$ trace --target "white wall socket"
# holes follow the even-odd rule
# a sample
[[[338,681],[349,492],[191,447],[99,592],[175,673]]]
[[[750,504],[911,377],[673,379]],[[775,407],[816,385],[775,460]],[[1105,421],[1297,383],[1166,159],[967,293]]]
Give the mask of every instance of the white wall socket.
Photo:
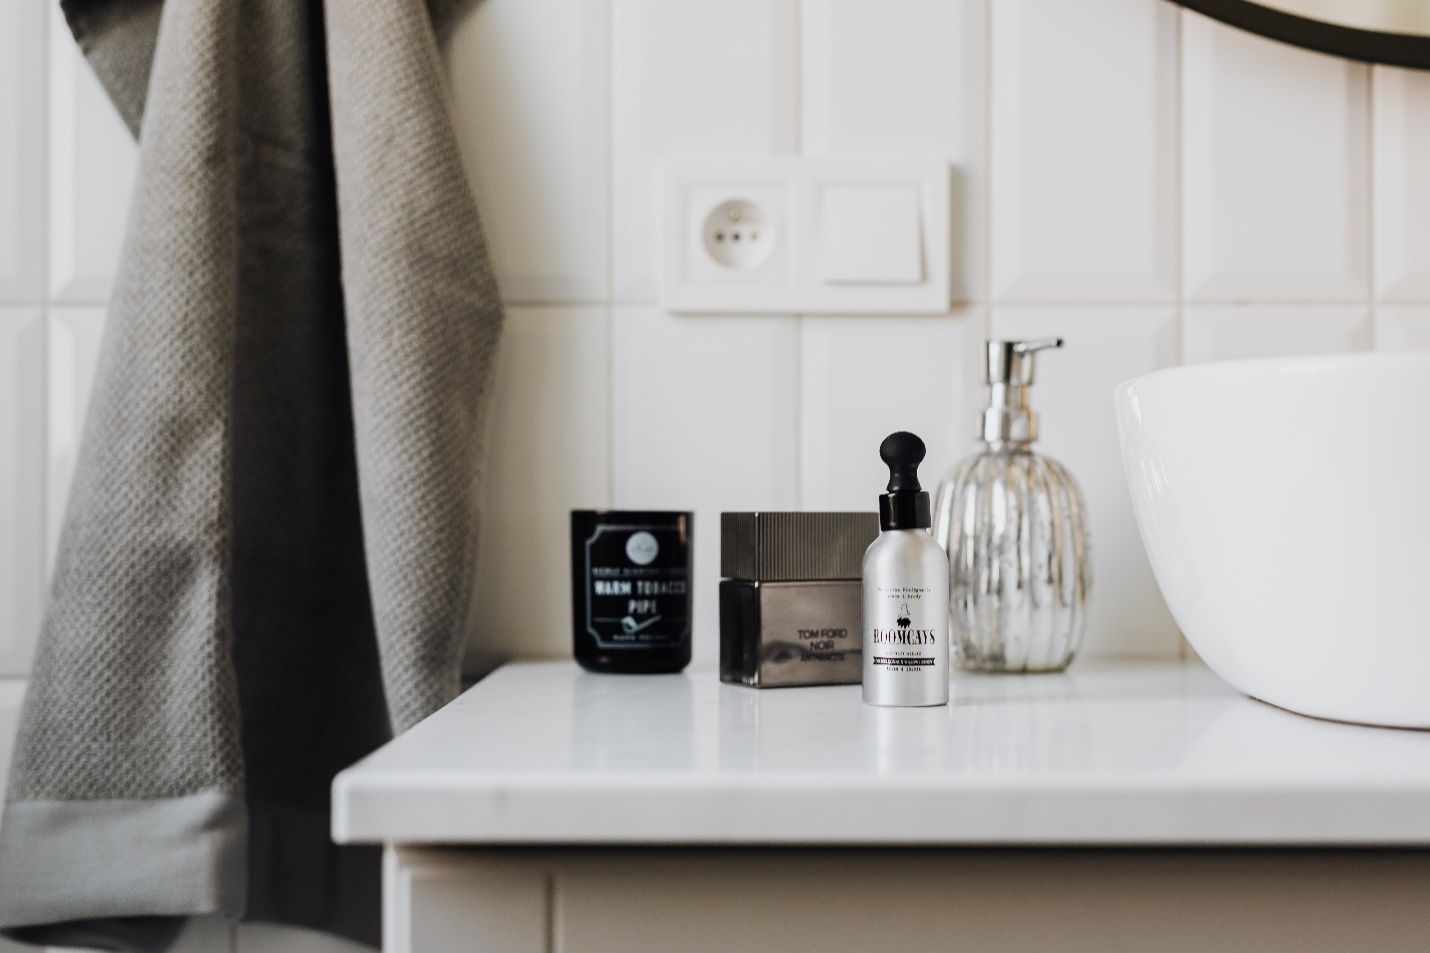
[[[669,311],[703,313],[943,313],[949,307],[951,250],[950,169],[944,160],[924,157],[810,158],[751,158],[711,156],[669,158],[663,166],[662,306]]]

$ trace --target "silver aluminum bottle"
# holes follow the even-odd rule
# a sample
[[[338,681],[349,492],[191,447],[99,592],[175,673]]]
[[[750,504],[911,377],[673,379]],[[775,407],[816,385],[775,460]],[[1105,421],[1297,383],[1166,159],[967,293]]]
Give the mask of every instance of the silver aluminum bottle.
[[[926,453],[923,442],[913,434],[899,432],[885,439],[879,452],[892,471],[887,493],[880,497],[881,533],[866,551],[863,562],[863,700],[870,705],[909,707],[943,705],[949,701],[949,568],[946,553],[929,532],[931,520],[929,497],[918,484],[916,469]]]

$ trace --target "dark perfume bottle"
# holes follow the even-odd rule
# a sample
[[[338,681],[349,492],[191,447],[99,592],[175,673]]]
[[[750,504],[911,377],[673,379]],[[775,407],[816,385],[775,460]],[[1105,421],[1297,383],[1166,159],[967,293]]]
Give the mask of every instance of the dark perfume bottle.
[[[574,656],[580,665],[590,671],[625,673],[666,673],[682,671],[691,660],[692,536],[693,513],[683,512],[641,511],[572,511],[571,520]]]

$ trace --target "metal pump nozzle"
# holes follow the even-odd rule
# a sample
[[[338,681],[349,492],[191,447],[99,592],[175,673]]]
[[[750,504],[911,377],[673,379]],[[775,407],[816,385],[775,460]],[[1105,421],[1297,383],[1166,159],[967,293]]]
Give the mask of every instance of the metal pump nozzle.
[[[985,378],[989,388],[989,405],[980,418],[979,439],[994,445],[1027,446],[1037,439],[1037,415],[1028,408],[1028,389],[1034,381],[1034,356],[1037,351],[1063,347],[1063,338],[1050,338],[1031,341],[986,341]]]

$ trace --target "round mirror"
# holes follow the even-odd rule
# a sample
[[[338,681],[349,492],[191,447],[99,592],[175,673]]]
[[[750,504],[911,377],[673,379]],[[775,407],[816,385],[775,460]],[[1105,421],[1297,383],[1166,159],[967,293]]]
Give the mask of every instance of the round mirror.
[[[1226,23],[1272,39],[1331,54],[1371,62],[1430,69],[1430,4],[1419,0],[1245,0],[1173,0],[1183,6]]]

